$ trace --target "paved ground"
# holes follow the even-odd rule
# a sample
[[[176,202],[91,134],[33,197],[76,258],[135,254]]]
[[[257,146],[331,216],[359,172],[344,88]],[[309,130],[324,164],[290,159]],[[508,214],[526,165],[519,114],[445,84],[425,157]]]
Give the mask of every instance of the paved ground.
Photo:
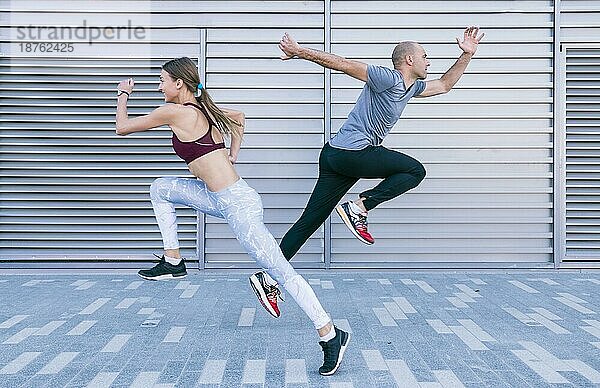
[[[0,275],[0,386],[5,387],[149,387],[153,386],[288,387],[583,387],[600,386],[600,272],[439,273],[410,273],[322,272],[305,274],[337,325],[353,332],[347,356],[336,375],[326,378],[317,374],[323,357],[311,324],[291,299],[282,304],[283,317],[274,320],[264,312],[249,289],[245,274],[191,272],[186,281],[144,282],[133,274],[90,275]]]

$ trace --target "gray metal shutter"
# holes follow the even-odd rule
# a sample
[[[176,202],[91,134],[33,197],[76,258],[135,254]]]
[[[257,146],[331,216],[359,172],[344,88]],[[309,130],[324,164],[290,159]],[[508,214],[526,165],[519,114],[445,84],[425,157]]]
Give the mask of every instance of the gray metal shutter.
[[[116,81],[131,76],[136,80],[136,87],[129,104],[129,114],[133,116],[149,112],[162,102],[156,90],[162,59],[109,58],[82,58],[65,60],[60,58],[12,58],[0,58],[3,76],[0,84],[2,104],[2,146],[1,150],[2,172],[0,187],[2,191],[2,257],[29,260],[125,260],[151,256],[151,252],[160,252],[162,245],[148,196],[149,184],[157,177],[163,175],[190,175],[170,149],[170,132],[168,128],[123,137],[115,136],[114,127]],[[186,253],[195,253],[196,239],[196,216],[189,208],[179,212],[181,244]]]
[[[150,2],[122,3],[118,9],[98,10],[98,4],[64,1],[51,10],[41,3],[25,2],[1,3],[15,20],[31,20],[32,24],[77,26],[83,18],[104,17],[121,20],[140,14],[149,18],[143,25],[153,41],[146,57],[135,57],[135,42],[99,42],[105,55],[92,57],[21,58],[16,56],[2,58],[3,79],[0,84],[2,121],[1,225],[2,235],[0,257],[11,262],[24,259],[34,264],[47,260],[88,261],[146,259],[163,247],[147,194],[150,183],[157,177],[167,175],[190,176],[184,165],[170,150],[170,134],[166,129],[121,138],[114,135],[114,92],[117,79],[133,76],[137,82],[130,115],[146,113],[161,103],[162,97],[155,91],[161,62],[184,54],[199,60],[204,81],[218,103],[245,111],[248,117],[246,137],[238,164],[239,173],[262,194],[265,206],[265,222],[279,239],[299,215],[314,184],[318,151],[323,143],[324,114],[323,95],[323,68],[298,61],[280,62],[276,43],[286,30],[312,47],[323,49],[323,3],[318,1],[237,2],[203,1]],[[180,242],[185,256],[195,258],[197,233],[200,239],[199,255],[206,253],[207,266],[253,265],[225,224],[218,220],[201,217],[199,230],[194,212],[182,207],[178,212]],[[297,265],[323,266],[324,243],[322,227],[296,257]],[[2,28],[2,36],[10,36],[9,28]]]
[[[157,177],[164,175],[191,175],[170,148],[170,132],[168,128],[122,137],[116,136],[114,125],[116,84],[120,80],[132,76],[137,82],[129,104],[129,115],[134,116],[147,113],[163,102],[157,90],[160,65],[167,59],[183,55],[199,59],[199,28],[150,29],[151,2],[120,3],[102,2],[88,3],[64,1],[54,3],[14,1],[2,7],[12,12],[3,14],[1,34],[9,42],[3,44],[4,57],[0,57],[1,144],[0,207],[0,257],[15,266],[58,265],[57,261],[70,261],[69,267],[81,262],[110,267],[132,260],[148,260],[153,252],[161,252],[162,244],[148,195],[149,184]],[[144,28],[147,39],[125,39],[116,43],[111,39],[97,39],[92,47],[78,38],[61,39],[60,43],[74,43],[74,52],[66,55],[60,53],[18,54],[18,43],[52,43],[45,39],[15,39],[15,30],[19,25],[80,27],[83,19],[90,25],[109,26],[126,26],[128,20],[136,27]],[[181,245],[185,255],[195,257],[197,225],[196,214],[188,208],[179,211]],[[159,26],[163,17],[154,14],[152,24]]]
[[[566,255],[562,261],[568,263],[577,262],[589,264],[600,264],[600,147],[600,48],[567,48],[565,49],[566,65]]]
[[[370,229],[377,240],[374,246],[364,246],[348,233],[337,217],[332,217],[332,266],[413,266],[417,267],[438,266],[458,267],[549,266],[552,259],[552,32],[553,8],[548,1],[401,1],[331,1],[331,49],[333,53],[367,62],[391,67],[391,52],[398,41],[413,40],[423,43],[431,62],[429,79],[438,78],[451,66],[460,53],[453,37],[461,36],[466,23],[482,26],[486,33],[485,40],[464,76],[448,95],[412,101],[384,144],[419,159],[426,167],[428,175],[418,188],[370,212]],[[336,131],[346,117],[363,84],[342,74],[334,73],[332,77],[332,131]],[[349,198],[378,182],[365,180],[355,186]]]
[[[264,199],[266,224],[279,239],[303,210],[317,175],[317,155],[325,139],[341,125],[361,88],[360,82],[303,61],[280,62],[277,40],[287,30],[303,44],[367,62],[390,66],[389,55],[396,41],[410,39],[422,42],[432,58],[431,78],[441,75],[459,54],[453,40],[467,23],[480,24],[488,33],[485,43],[456,89],[446,96],[412,102],[386,144],[421,159],[429,173],[421,187],[373,211],[370,218],[377,245],[366,248],[353,239],[335,215],[319,230],[294,259],[296,266],[327,267],[331,243],[331,266],[377,267],[396,266],[546,266],[551,259],[552,214],[552,8],[550,2],[537,1],[369,1],[271,1],[172,1],[120,2],[118,10],[98,11],[99,3],[64,1],[47,11],[42,2],[19,2],[19,10],[10,14],[62,25],[78,25],[84,17],[125,21],[134,16],[144,16],[152,42],[146,55],[135,55],[137,43],[100,42],[103,56],[62,59],[6,57],[0,59],[3,75],[0,84],[2,135],[0,190],[1,257],[5,260],[23,259],[35,263],[48,259],[91,261],[143,259],[162,247],[147,195],[149,183],[160,175],[188,175],[183,163],[172,154],[166,129],[121,139],[113,135],[114,86],[117,79],[133,75],[139,80],[131,114],[144,113],[161,103],[155,84],[159,66],[165,59],[186,55],[199,60],[207,86],[219,103],[246,111],[248,118],[247,135],[237,168]],[[206,251],[207,266],[252,265],[223,222],[208,217],[200,226],[200,254]],[[183,208],[179,213],[181,244],[187,257],[196,255],[196,219],[194,213]],[[353,189],[352,195],[377,182],[364,180]],[[87,93],[74,90],[81,81]],[[0,34],[6,38],[8,27],[0,27]]]
[[[562,144],[557,145],[557,160],[561,168],[557,177],[558,193],[560,200],[557,216],[557,254],[562,262],[560,267],[581,268],[592,267],[597,269],[600,264],[600,215],[599,200],[600,190],[598,179],[600,140],[597,135],[600,125],[600,2],[594,1],[564,0],[557,2],[560,28],[557,32],[562,50],[557,67],[558,78],[557,93],[557,133]]]
[[[207,29],[207,52],[206,73],[207,85],[215,100],[224,106],[245,112],[247,127],[236,168],[239,174],[260,193],[263,201],[265,224],[278,241],[301,214],[316,180],[318,155],[324,141],[324,68],[308,62],[296,60],[281,61],[277,42],[286,31],[308,47],[324,50],[323,2],[281,2],[270,4],[271,13],[263,15],[260,25],[240,21],[236,28],[224,27]],[[205,255],[207,267],[227,267],[231,265],[256,267],[254,263],[235,239],[226,223],[211,216],[206,216]],[[324,234],[322,226],[294,257],[294,267],[322,267],[324,263]],[[248,11],[266,13],[261,2],[248,2]],[[231,12],[229,2],[222,4],[223,12]]]

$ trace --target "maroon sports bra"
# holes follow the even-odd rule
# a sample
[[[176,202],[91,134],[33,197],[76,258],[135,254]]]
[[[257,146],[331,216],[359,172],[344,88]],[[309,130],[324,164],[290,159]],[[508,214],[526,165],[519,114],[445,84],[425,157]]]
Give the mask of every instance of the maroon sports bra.
[[[176,154],[188,164],[196,159],[213,151],[224,148],[225,148],[224,142],[218,143],[214,142],[211,134],[213,126],[218,126],[208,114],[203,106],[189,102],[182,105],[191,105],[199,109],[207,119],[209,123],[209,127],[207,133],[197,140],[186,142],[179,140],[175,133],[173,133],[172,140],[173,148]]]

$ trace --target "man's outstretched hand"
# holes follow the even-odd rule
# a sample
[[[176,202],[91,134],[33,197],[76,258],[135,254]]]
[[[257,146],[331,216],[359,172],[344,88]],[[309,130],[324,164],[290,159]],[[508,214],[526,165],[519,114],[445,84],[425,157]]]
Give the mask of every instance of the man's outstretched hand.
[[[301,48],[301,46],[286,32],[279,42],[279,47],[283,53],[280,58],[283,60],[287,60],[297,56]]]
[[[471,26],[465,29],[462,43],[459,38],[456,38],[457,43],[464,53],[473,55],[476,51],[479,43],[485,34],[483,33],[479,36],[477,36],[480,28]]]

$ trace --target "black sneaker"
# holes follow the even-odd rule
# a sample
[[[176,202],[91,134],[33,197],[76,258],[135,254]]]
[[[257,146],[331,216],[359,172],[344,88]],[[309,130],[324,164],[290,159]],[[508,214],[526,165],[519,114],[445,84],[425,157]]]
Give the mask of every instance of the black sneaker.
[[[149,280],[157,280],[180,279],[186,277],[187,273],[183,257],[178,265],[173,265],[169,263],[165,260],[164,256],[160,257],[155,255],[159,260],[158,264],[151,269],[143,270],[138,271],[138,275],[144,279]]]
[[[319,343],[324,353],[324,360],[323,364],[319,369],[319,374],[326,376],[332,375],[336,372],[340,365],[345,351],[350,339],[350,334],[334,326],[334,329],[336,333],[335,337],[327,342],[321,341]]]
[[[280,316],[280,311],[278,307],[277,300],[278,296],[283,301],[279,288],[275,285],[269,285],[266,280],[264,272],[258,272],[250,276],[249,280],[252,288],[263,307],[274,317],[277,318]]]

